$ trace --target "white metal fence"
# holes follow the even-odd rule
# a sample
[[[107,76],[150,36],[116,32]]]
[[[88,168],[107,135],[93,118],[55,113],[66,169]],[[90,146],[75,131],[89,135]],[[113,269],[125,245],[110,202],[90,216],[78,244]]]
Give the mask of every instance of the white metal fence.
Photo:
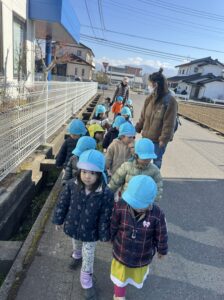
[[[7,94],[5,100],[1,98],[0,107],[0,181],[10,172],[16,167],[39,146],[45,143],[47,138],[49,137],[61,127],[63,123],[67,120],[82,107],[90,98],[96,94],[97,90],[97,83],[71,82],[35,82],[35,83],[20,87],[14,85],[7,88]]]

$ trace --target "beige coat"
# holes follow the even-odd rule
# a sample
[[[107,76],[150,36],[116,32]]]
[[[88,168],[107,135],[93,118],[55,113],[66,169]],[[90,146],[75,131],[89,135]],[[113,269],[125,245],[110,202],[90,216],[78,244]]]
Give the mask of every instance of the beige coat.
[[[123,143],[120,139],[115,139],[109,146],[107,150],[106,157],[106,166],[108,170],[110,170],[111,173],[114,174],[116,170],[120,167],[122,163],[126,162],[131,156],[130,150],[128,146]]]
[[[150,139],[154,142],[162,142],[165,144],[172,140],[174,132],[174,128],[176,120],[177,110],[177,103],[174,97],[171,96],[169,102],[168,106],[165,106],[162,98],[156,101],[155,95],[151,94],[150,96],[146,98],[141,114],[139,121],[136,125],[136,131],[140,133],[142,130],[142,136]]]

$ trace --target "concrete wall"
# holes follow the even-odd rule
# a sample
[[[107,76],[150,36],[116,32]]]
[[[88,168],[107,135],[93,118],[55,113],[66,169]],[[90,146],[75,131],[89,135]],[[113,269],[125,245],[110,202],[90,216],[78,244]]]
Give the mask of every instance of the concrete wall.
[[[25,22],[26,22],[26,37],[27,59],[27,72],[31,72],[30,80],[34,78],[34,36],[35,38],[34,31],[34,25],[32,21],[27,19],[28,12],[27,1],[29,0],[2,0],[2,8],[3,30],[3,64],[4,64],[8,51],[7,70],[7,77],[9,81],[16,80],[16,78],[13,78],[13,14],[15,14]]]

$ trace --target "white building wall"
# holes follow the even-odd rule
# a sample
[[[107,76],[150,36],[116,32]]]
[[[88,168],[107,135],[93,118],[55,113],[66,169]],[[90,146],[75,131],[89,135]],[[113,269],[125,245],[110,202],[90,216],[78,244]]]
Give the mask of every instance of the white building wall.
[[[224,99],[224,82],[219,82],[215,81],[217,82],[212,82],[205,84],[205,89],[201,89],[200,93],[199,94],[199,98],[205,97],[208,98],[220,99]]]
[[[205,65],[207,66],[203,66],[202,75],[207,75],[205,74],[211,73],[216,76],[222,76],[222,71],[224,68],[224,67],[217,65]]]
[[[67,76],[74,76],[79,77],[83,80],[92,80],[92,67],[88,66],[75,64],[69,63],[67,65]],[[75,68],[77,68],[77,75],[75,75]],[[84,76],[82,76],[82,69],[84,69]]]
[[[27,71],[31,73],[29,80],[34,79],[34,57],[35,59],[34,50],[34,40],[35,36],[34,29],[34,25],[32,21],[27,19],[28,9],[27,0],[2,0],[2,8],[3,30],[3,64],[4,64],[8,51],[7,68],[7,74],[6,74],[8,81],[14,80],[13,75],[13,13],[14,13],[25,21],[27,21],[27,29],[26,27],[27,35]]]
[[[224,69],[224,67],[223,67],[219,65],[214,65],[208,64],[210,65],[200,66],[199,68],[198,64],[193,64],[193,65],[182,67],[179,68],[178,72],[178,76],[180,76],[193,75],[198,73],[202,73],[202,75],[207,75],[205,74],[211,73],[215,75],[216,76],[222,76],[222,72]],[[183,73],[184,70],[184,75]]]
[[[184,90],[188,91],[187,92],[187,94],[190,88],[190,86],[183,82],[179,82],[177,88],[177,93],[180,93]]]

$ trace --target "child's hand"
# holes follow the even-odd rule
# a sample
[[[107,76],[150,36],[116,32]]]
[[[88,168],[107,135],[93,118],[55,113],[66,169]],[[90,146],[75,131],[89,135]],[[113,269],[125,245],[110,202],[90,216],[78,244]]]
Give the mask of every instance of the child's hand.
[[[55,227],[56,231],[62,230],[63,226],[64,225],[56,225]]]
[[[159,253],[157,253],[158,260],[159,259],[163,259],[165,255],[163,255]]]

